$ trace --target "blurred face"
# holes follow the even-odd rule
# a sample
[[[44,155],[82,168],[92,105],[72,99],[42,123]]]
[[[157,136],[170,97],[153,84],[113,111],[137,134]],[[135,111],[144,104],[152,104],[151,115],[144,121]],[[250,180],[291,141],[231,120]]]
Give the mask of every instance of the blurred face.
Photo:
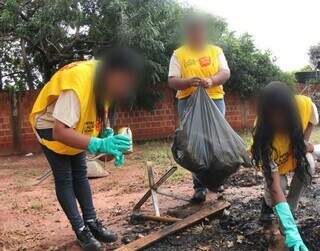
[[[194,24],[188,27],[186,33],[187,41],[189,45],[198,49],[202,48],[207,42],[207,30],[205,24],[199,23],[198,24]]]
[[[111,100],[119,100],[128,97],[130,93],[134,90],[137,84],[137,77],[133,74],[125,71],[115,70],[113,71],[108,73],[105,79],[105,83],[106,87],[107,95]]]
[[[270,114],[269,115],[269,120],[270,124],[275,131],[278,132],[286,132],[286,124],[287,126],[286,119],[287,117],[285,115],[283,111],[274,111]]]

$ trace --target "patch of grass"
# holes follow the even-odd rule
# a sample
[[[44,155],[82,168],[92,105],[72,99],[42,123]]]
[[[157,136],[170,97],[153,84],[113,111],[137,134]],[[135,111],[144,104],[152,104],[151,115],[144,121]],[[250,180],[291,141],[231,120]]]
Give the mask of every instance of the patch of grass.
[[[166,166],[169,164],[174,163],[173,160],[170,147],[171,147],[171,143],[164,141],[148,141],[150,142],[146,142],[141,145],[140,146],[142,150],[142,161],[145,162],[150,161],[157,165],[162,166]]]
[[[179,167],[181,168],[178,168],[176,172],[170,177],[169,181],[175,183],[183,181],[185,178],[185,177],[189,175],[190,177],[191,173],[187,170],[186,169]]]
[[[44,207],[44,206],[40,199],[36,198],[38,199],[36,199],[32,201],[31,200],[30,207],[33,211],[34,210],[39,211],[43,209]]]
[[[252,144],[253,143],[251,130],[245,130],[239,133],[239,134],[244,141],[246,145],[247,148],[250,148]]]
[[[144,164],[148,161],[153,163],[156,168],[159,172],[159,175],[161,175],[170,168],[174,165],[177,165],[174,160],[172,156],[171,149],[171,142],[165,141],[150,141],[144,143],[140,145],[142,151],[141,160]],[[185,169],[180,167],[170,178],[169,181],[174,183],[181,182],[187,176],[185,175],[190,175],[190,172]]]
[[[15,185],[16,189],[20,192],[23,191],[27,191],[31,189],[31,185],[26,181],[26,179],[20,176],[16,176],[18,177],[15,177]]]

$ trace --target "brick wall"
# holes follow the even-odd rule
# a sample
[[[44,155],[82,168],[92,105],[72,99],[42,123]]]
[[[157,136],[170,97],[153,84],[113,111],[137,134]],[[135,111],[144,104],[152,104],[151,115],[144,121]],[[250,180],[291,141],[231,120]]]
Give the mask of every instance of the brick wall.
[[[226,108],[226,119],[235,130],[241,130],[243,129],[252,128],[255,118],[255,100],[254,98],[246,99],[247,100],[241,99],[239,95],[235,93],[230,93],[225,96]]]
[[[130,127],[136,140],[140,140],[157,139],[165,138],[172,134],[176,127],[177,122],[176,107],[174,97],[174,92],[168,88],[164,88],[164,97],[161,102],[157,103],[154,110],[152,111],[139,110],[131,111],[125,108],[122,108],[117,111],[116,127]]]
[[[120,108],[117,115],[116,127],[128,126],[132,129],[135,140],[145,140],[166,138],[174,133],[177,124],[176,103],[173,91],[168,88],[164,88],[164,97],[161,102],[157,103],[153,111],[137,110],[131,111],[125,108]],[[10,97],[8,93],[0,92],[0,154],[20,153],[31,152],[36,152],[40,150],[39,145],[35,137],[28,121],[28,115],[37,96],[37,92],[27,92],[19,93],[17,97],[17,102],[19,118],[17,127],[19,136],[17,142],[13,144]],[[255,114],[254,109],[254,99],[243,100],[236,94],[228,94],[226,97],[226,117],[233,128],[238,129],[250,128],[252,126]]]
[[[117,127],[128,126],[132,129],[135,140],[145,140],[166,138],[174,133],[177,124],[176,103],[174,96],[174,92],[168,88],[164,88],[164,97],[161,102],[157,103],[153,111],[136,110],[130,111],[125,108],[121,108],[117,113]],[[10,98],[9,93],[0,92],[0,155],[17,153],[36,152],[40,150],[39,145],[33,133],[28,121],[28,116],[38,92],[29,91],[17,94],[17,103],[19,116],[18,119],[18,138],[14,145],[12,134],[12,126]],[[252,127],[255,114],[254,99],[243,100],[236,94],[226,94],[226,117],[232,127],[238,130]]]
[[[35,137],[28,121],[28,116],[31,110],[33,104],[39,92],[33,91],[19,93],[17,96],[17,109],[18,117],[12,116],[12,96],[8,93],[4,92],[0,92],[0,155],[4,155],[17,153],[36,152],[41,149]],[[138,110],[130,111],[125,108],[120,108],[117,115],[116,127],[128,126],[132,129],[135,140],[145,140],[166,138],[174,133],[177,124],[176,103],[174,96],[174,92],[168,88],[164,88],[164,97],[155,107],[153,111]],[[228,93],[225,97],[226,105],[226,118],[232,127],[237,130],[241,130],[247,128],[252,128],[255,117],[255,98],[243,100],[235,93]],[[314,85],[307,87],[304,85],[297,85],[297,92],[306,95],[314,95],[315,92],[320,94],[320,85]]]
[[[13,152],[13,140],[11,126],[11,113],[10,102],[10,98],[8,93],[1,92],[0,95],[0,153],[7,154]]]

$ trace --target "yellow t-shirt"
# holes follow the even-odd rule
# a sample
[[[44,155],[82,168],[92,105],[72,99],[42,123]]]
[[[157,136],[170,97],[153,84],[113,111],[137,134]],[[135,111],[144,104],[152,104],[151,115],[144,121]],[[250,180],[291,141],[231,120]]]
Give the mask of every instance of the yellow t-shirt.
[[[191,77],[209,78],[213,76],[218,73],[219,69],[219,55],[223,49],[213,45],[207,45],[205,49],[201,51],[194,51],[189,47],[185,45],[175,50],[174,54],[177,58],[181,67],[181,77],[184,79],[193,78]],[[221,99],[224,97],[224,93],[222,85],[208,88],[206,90],[211,99]],[[185,98],[189,96],[195,91],[196,87],[190,87],[183,90],[179,90],[177,93],[177,98],[181,99]]]
[[[277,134],[274,138],[273,142],[273,146],[275,150],[272,155],[273,161],[278,165],[278,171],[280,175],[284,175],[292,171],[296,168],[296,163],[292,152],[291,145],[292,143],[287,135]],[[296,100],[303,131],[305,131],[312,115],[312,102],[310,98],[302,95],[296,95]]]

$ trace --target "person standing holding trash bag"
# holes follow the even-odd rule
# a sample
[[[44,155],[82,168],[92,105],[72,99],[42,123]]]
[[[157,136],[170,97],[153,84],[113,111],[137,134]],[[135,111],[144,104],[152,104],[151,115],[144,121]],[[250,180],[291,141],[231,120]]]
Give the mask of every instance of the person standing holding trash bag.
[[[290,88],[285,84],[281,82],[271,82],[262,90],[258,100],[257,117],[253,137],[253,142],[252,151],[254,164],[262,168],[265,178],[265,189],[260,219],[263,224],[271,224],[277,215],[285,237],[285,243],[288,248],[297,251],[307,251],[308,249],[303,242],[295,222],[294,214],[298,206],[300,198],[308,186],[311,182],[315,165],[314,158],[320,158],[320,146],[308,143],[309,138],[313,128],[319,121],[319,117],[317,108],[310,98],[302,95],[294,95]],[[288,195],[286,192],[288,184],[288,176],[289,172],[294,174],[288,190]]]
[[[87,176],[86,151],[92,154],[104,153],[114,157],[116,166],[124,165],[124,157],[123,153],[130,149],[132,142],[128,137],[119,134],[115,136],[111,128],[106,129],[106,119],[108,115],[107,108],[113,104],[126,98],[135,88],[140,77],[141,66],[140,57],[130,49],[122,48],[117,48],[108,51],[99,61],[91,60],[71,63],[57,71],[43,88],[35,101],[30,117],[32,127],[42,147],[53,173],[57,198],[73,229],[82,248],[89,251],[103,250],[101,242],[111,242],[116,241],[117,235],[105,227],[97,217],[93,203],[91,191]],[[77,201],[82,211],[82,217],[78,211]]]
[[[169,67],[168,82],[169,86],[177,91],[178,105],[178,114],[181,121],[187,104],[188,99],[193,92],[200,86],[205,87],[208,94],[223,115],[225,114],[225,107],[223,85],[230,77],[230,71],[222,49],[217,46],[208,43],[207,32],[208,27],[205,19],[197,16],[188,19],[185,23],[185,32],[186,44],[175,50],[171,58]],[[195,193],[192,198],[193,203],[201,203],[206,200],[207,190],[206,186],[201,183],[197,177],[193,173],[193,180]],[[217,191],[223,191],[222,185]]]

